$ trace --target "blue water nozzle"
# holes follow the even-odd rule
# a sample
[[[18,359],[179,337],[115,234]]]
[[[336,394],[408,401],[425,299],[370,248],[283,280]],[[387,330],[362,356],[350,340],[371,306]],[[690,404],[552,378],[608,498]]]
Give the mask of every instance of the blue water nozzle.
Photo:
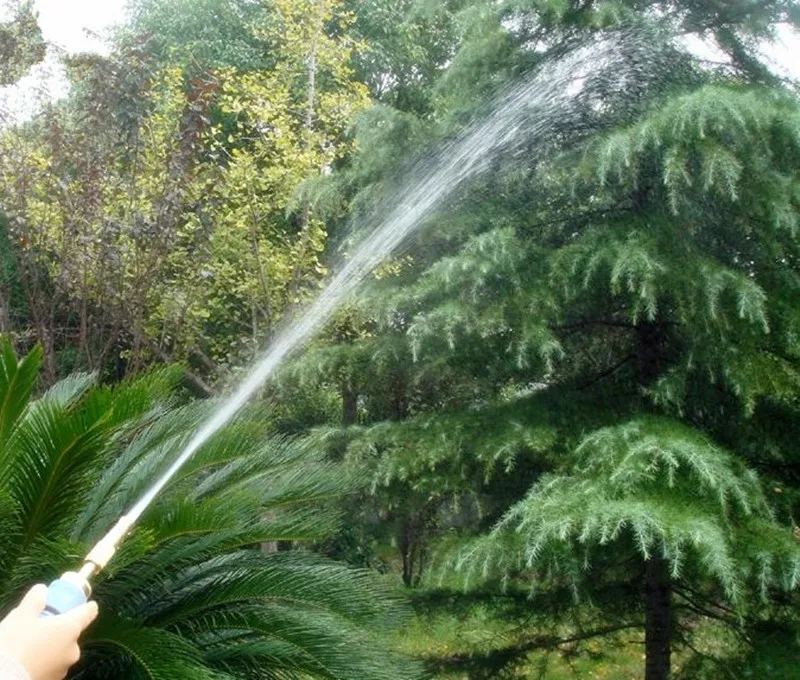
[[[46,617],[62,615],[88,602],[91,591],[88,581],[79,574],[70,572],[66,574],[49,585],[48,590],[45,610],[41,616]]]

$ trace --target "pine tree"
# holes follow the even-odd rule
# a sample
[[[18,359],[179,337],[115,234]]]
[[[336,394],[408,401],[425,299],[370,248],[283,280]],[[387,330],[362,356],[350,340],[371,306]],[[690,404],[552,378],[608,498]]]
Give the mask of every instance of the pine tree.
[[[568,576],[578,591],[612,580],[636,595],[628,600],[645,630],[648,680],[668,678],[677,624],[685,612],[731,607],[737,616],[721,616],[736,630],[773,614],[776,590],[797,588],[799,547],[791,527],[798,513],[798,460],[791,439],[780,432],[795,418],[800,391],[797,348],[797,233],[800,159],[799,114],[796,98],[779,87],[751,49],[754,38],[768,36],[776,21],[798,19],[789,3],[737,3],[714,9],[703,3],[617,3],[511,2],[471,4],[462,16],[462,46],[437,84],[438,109],[432,121],[384,110],[380,129],[367,134],[351,167],[332,180],[362,187],[353,204],[365,201],[393,177],[390,164],[462,121],[474,104],[523,69],[534,68],[564,41],[615,22],[640,19],[647,6],[659,8],[667,33],[704,29],[732,55],[724,68],[702,66],[679,54],[657,87],[605,100],[607,110],[587,111],[581,126],[564,130],[550,155],[507,159],[439,215],[393,275],[374,282],[363,304],[371,321],[369,340],[353,347],[321,348],[303,362],[321,367],[332,353],[360,362],[404,341],[413,361],[399,360],[406,374],[408,412],[390,423],[374,404],[391,389],[375,372],[369,373],[359,428],[324,434],[332,449],[373,468],[376,504],[434,505],[437,521],[450,525],[456,499],[476,498],[472,529],[500,520],[484,537],[457,552],[455,563],[464,577],[553,586]],[[435,395],[424,389],[432,374]]]

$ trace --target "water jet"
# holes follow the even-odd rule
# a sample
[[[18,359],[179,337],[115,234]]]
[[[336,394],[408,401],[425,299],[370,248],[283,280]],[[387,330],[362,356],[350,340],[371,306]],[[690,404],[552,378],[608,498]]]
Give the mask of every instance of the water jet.
[[[607,89],[611,81],[619,91],[640,83],[653,71],[653,49],[651,36],[629,31],[602,33],[546,63],[532,76],[503,93],[486,116],[416,166],[410,181],[387,200],[388,209],[384,217],[375,217],[364,229],[367,235],[344,266],[308,309],[273,342],[245,380],[218,408],[192,438],[172,465],[92,549],[77,572],[69,572],[49,586],[46,616],[62,614],[87,601],[91,594],[90,581],[107,566],[119,546],[143,514],[189,459],[216,433],[228,423],[284,361],[320,331],[340,305],[373,270],[400,247],[441,205],[469,180],[484,172],[498,154],[518,151],[524,142],[529,153],[546,148],[571,121],[576,122],[585,111],[602,108],[603,102],[598,103],[594,84]]]

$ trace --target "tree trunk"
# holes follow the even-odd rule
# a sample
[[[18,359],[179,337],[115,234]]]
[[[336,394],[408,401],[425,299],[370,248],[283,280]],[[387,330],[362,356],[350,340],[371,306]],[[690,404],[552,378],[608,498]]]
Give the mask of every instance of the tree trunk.
[[[6,334],[11,330],[10,313],[10,305],[11,293],[9,289],[8,293],[3,287],[0,291],[0,333]]]
[[[92,371],[93,361],[89,339],[88,305],[87,302],[88,295],[85,286],[81,294],[80,309],[79,338],[79,351],[84,355],[87,369]]]
[[[321,35],[324,29],[325,0],[316,0],[317,17],[308,57],[308,66],[307,71],[308,79],[306,112],[304,126],[307,135],[305,145],[306,149],[310,149],[312,142],[311,136],[313,131],[314,125],[317,90],[317,80],[319,43]],[[290,299],[290,304],[295,304],[294,299],[298,296],[303,272],[303,261],[306,250],[311,218],[311,207],[307,200],[303,206],[298,244],[297,262],[293,272],[289,289]]]
[[[403,563],[403,583],[410,588],[415,588],[421,583],[426,564],[427,553],[426,544],[426,533],[433,510],[430,505],[426,504],[418,512],[411,511],[403,519],[400,526],[399,547]]]
[[[663,361],[661,329],[657,323],[649,322],[641,322],[636,326],[637,340],[637,351],[636,355],[638,374],[640,383],[646,387],[660,376]]]
[[[427,559],[428,553],[425,545],[421,543],[419,547],[418,554],[418,564],[417,573],[415,579],[415,585],[417,586],[421,583],[425,568],[427,564]]]
[[[407,403],[407,388],[405,375],[400,369],[393,378],[392,382],[391,411],[390,416],[391,420],[398,421],[405,420],[408,414]]]
[[[26,265],[20,272],[24,288],[27,294],[28,306],[36,332],[44,354],[43,372],[43,379],[46,386],[50,388],[56,381],[57,373],[55,351],[55,341],[53,336],[56,300],[56,292],[43,290],[36,271],[30,271]]]
[[[216,391],[204,380],[199,376],[191,371],[186,370],[184,374],[187,382],[194,387],[205,397],[216,397]],[[148,346],[157,358],[166,364],[172,364],[173,360],[171,356],[157,345],[155,342],[148,342]]]
[[[47,387],[53,386],[57,380],[57,371],[54,339],[51,329],[42,323],[39,327],[39,338],[44,354],[44,380]]]
[[[350,386],[348,380],[343,380],[342,387],[342,424],[345,426],[355,425],[357,422],[357,416],[358,394]]]
[[[263,305],[258,304],[257,299],[254,295],[253,304],[253,318],[254,338],[256,342],[263,341],[263,337],[268,337],[272,326],[272,312],[270,300],[270,290],[267,272],[261,257],[259,229],[262,219],[257,210],[256,198],[255,193],[251,187],[250,192],[251,209],[250,207],[251,221],[250,235],[251,239],[251,250],[263,298]],[[260,336],[257,327],[257,315],[260,311],[266,327]]]
[[[399,548],[402,557],[403,567],[402,578],[405,586],[410,588],[413,584],[414,578],[414,557],[413,553],[414,549],[412,535],[412,522],[407,518],[402,522]]]
[[[645,680],[668,680],[671,673],[671,582],[668,561],[661,556],[653,556],[646,564],[645,600],[646,604],[645,636],[646,662]]]
[[[230,377],[229,371],[225,368],[218,365],[204,352],[198,346],[194,346],[191,351],[194,356],[201,362],[204,368],[208,371],[211,376],[217,376],[221,374],[226,377]]]

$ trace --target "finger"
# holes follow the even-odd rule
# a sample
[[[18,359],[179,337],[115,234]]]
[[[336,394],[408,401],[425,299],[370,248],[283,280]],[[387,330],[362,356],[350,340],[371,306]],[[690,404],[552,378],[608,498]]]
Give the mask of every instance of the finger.
[[[65,621],[71,621],[77,624],[82,632],[97,618],[99,610],[96,602],[92,601],[72,610],[64,614],[61,618]]]
[[[34,616],[38,616],[45,608],[47,597],[48,589],[46,585],[40,584],[35,586],[26,594],[18,607],[18,610],[27,614]]]

